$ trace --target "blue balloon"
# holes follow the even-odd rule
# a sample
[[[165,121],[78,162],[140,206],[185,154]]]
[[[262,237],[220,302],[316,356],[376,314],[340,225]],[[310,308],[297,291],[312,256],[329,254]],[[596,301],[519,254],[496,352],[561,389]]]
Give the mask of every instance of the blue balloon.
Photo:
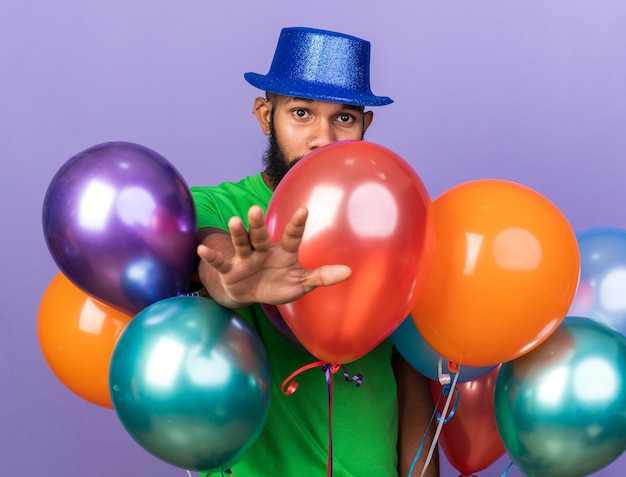
[[[536,477],[577,477],[594,473],[618,458],[626,449],[626,338],[614,330],[589,318],[567,317],[549,338],[530,352],[512,361],[502,364],[496,384],[494,405],[497,427],[508,454],[524,475]]]
[[[439,381],[439,375],[438,369],[440,359],[443,359],[442,368],[443,373],[455,375],[448,370],[448,360],[434,350],[421,335],[410,315],[409,315],[391,335],[392,341],[398,351],[409,364],[416,370],[432,380]],[[496,367],[494,366],[478,367],[463,366],[459,368],[459,375],[457,382],[465,382],[473,380],[485,374]]]
[[[182,296],[164,299],[145,308],[132,319],[117,341],[110,362],[109,386],[115,412],[126,430],[136,442],[153,455],[173,465],[190,470],[220,472],[228,470],[244,456],[259,436],[267,418],[270,402],[271,376],[267,353],[258,335],[242,318],[206,297]]]
[[[568,315],[586,317],[605,324],[626,336],[626,230],[614,227],[593,227],[576,232],[576,237],[579,245],[581,261],[580,282]]]

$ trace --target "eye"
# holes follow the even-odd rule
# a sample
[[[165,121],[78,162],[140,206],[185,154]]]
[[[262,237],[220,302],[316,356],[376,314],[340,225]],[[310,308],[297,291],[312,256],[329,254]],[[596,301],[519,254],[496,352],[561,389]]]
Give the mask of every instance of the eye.
[[[341,123],[345,124],[349,124],[355,121],[355,117],[352,115],[347,113],[343,113],[338,116],[338,121]]]
[[[308,117],[309,114],[307,110],[302,108],[298,108],[293,111],[293,114],[298,118],[302,119]]]

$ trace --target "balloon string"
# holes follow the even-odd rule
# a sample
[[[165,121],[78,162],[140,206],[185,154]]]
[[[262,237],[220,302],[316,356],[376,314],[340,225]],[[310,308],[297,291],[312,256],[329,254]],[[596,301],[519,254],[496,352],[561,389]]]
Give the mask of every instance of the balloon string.
[[[438,363],[438,379],[440,383],[440,384],[445,385],[450,383],[451,379],[449,374],[444,374],[442,368],[443,358],[439,358]]]
[[[363,376],[359,373],[351,377],[343,365],[334,364],[330,364],[324,361],[317,361],[301,367],[300,367],[286,378],[281,385],[281,392],[286,395],[293,394],[298,388],[299,384],[294,379],[295,377],[303,372],[313,368],[321,366],[324,372],[324,366],[327,365],[332,367],[332,373],[334,373],[341,369],[343,370],[344,379],[348,382],[354,383],[357,388],[362,384]]]
[[[439,404],[441,400],[442,393],[441,393],[434,407],[434,409],[421,441],[409,471],[408,476],[409,477],[413,474],[414,470],[423,447],[430,428],[432,424],[437,413],[437,409]]]
[[[512,467],[513,463],[512,461],[511,461],[501,476],[502,477],[506,477]]]
[[[445,424],[452,418],[455,413],[459,403],[460,399],[460,391],[457,390],[457,396],[454,404],[452,408],[445,418],[443,423]],[[448,396],[451,391],[451,385],[447,383],[442,390],[442,394]],[[442,414],[437,412],[437,423],[442,419]]]
[[[431,460],[440,434],[444,423],[445,419],[441,419],[439,422],[435,432],[435,435],[431,444],[424,466],[420,475],[420,477],[423,477],[429,464]],[[445,405],[443,410],[442,415],[446,416],[458,378],[460,373],[455,373],[452,383],[449,394],[447,397]]]
[[[322,361],[317,361],[301,367],[286,378],[281,385],[281,390],[284,395],[292,395],[298,388],[298,384],[294,379],[297,375],[312,368],[320,366],[326,377],[328,393],[328,434],[329,432],[328,448],[327,476],[332,477],[332,463],[333,459],[332,436],[332,427],[333,387],[333,377],[336,372],[343,368],[344,379],[348,382],[354,383],[357,388],[361,386],[363,376],[359,373],[351,377],[344,366],[337,364],[332,364]]]
[[[281,390],[284,395],[288,395],[293,394],[297,390],[299,385],[293,378],[303,372],[313,368],[327,364],[326,362],[322,361],[317,361],[304,366],[299,368],[286,378],[281,385]]]
[[[334,378],[334,374],[341,369],[343,369],[344,378],[348,382],[353,382],[358,389],[362,382],[362,375],[360,374],[350,377],[345,367],[337,364],[324,364],[322,370],[325,374],[327,383],[328,395],[328,406],[329,410],[328,417],[328,432],[329,436],[328,443],[328,451],[327,474],[328,477],[332,477],[333,448],[332,441],[332,416],[333,400]]]
[[[333,397],[333,393],[334,373],[339,370],[339,365],[331,365],[327,364],[322,367],[322,371],[325,373],[328,392],[328,410],[329,408],[328,417],[328,450],[327,473],[327,477],[332,477],[333,448],[332,441],[332,419]]]

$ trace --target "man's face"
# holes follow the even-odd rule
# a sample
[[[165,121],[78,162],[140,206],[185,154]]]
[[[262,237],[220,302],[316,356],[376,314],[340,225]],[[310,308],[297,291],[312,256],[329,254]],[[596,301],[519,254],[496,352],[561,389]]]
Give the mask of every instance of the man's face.
[[[270,95],[270,119],[269,123],[270,143],[264,157],[266,173],[271,184],[274,188],[289,169],[300,159],[313,150],[334,142],[348,140],[362,140],[365,131],[371,122],[372,112],[364,112],[362,107],[322,101],[276,95]]]

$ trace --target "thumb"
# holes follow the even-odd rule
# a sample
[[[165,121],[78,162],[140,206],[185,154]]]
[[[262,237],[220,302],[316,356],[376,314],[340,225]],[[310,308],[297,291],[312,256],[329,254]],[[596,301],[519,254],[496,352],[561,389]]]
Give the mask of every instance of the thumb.
[[[303,284],[309,291],[320,286],[329,286],[340,283],[349,279],[352,275],[352,270],[349,266],[343,265],[326,265],[310,271],[303,279]]]

